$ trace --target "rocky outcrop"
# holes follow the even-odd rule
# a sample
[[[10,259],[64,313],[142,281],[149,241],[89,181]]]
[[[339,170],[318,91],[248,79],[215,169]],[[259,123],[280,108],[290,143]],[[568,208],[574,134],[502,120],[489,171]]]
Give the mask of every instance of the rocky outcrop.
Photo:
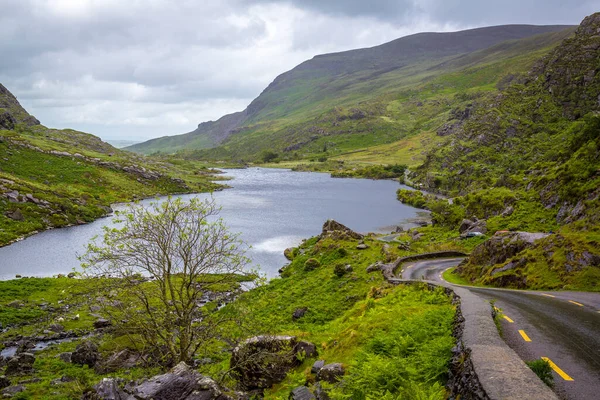
[[[165,374],[156,376],[137,384],[131,382],[125,385],[123,380],[112,378],[105,378],[90,391],[84,394],[82,400],[122,400],[126,399],[147,400],[231,400],[243,398],[240,394],[232,393],[230,395],[213,380],[193,370],[186,364],[182,362]]]
[[[300,359],[304,357],[313,357],[317,355],[316,346],[311,343],[299,341],[294,336],[258,336],[247,339],[234,349],[231,357],[230,366],[239,383],[240,388],[245,391],[261,390],[268,388],[284,379],[288,371],[300,364]]]
[[[341,363],[332,363],[323,366],[318,372],[316,379],[319,381],[323,381],[331,383],[335,383],[341,380],[345,373],[345,369]]]
[[[328,238],[332,238],[336,240],[346,240],[350,239],[363,240],[363,235],[358,233],[354,231],[342,224],[334,220],[328,220],[324,223],[320,237],[321,239]]]
[[[489,266],[505,262],[527,248],[532,246],[535,241],[550,236],[546,233],[514,232],[505,232],[507,233],[497,234],[475,248],[469,257],[468,262],[474,264],[482,266]]]
[[[485,220],[477,220],[463,219],[459,227],[459,233],[464,234],[470,233],[474,232],[487,233],[487,224]]]
[[[35,361],[35,356],[30,353],[20,353],[20,354],[11,358],[7,361],[5,373],[7,375],[16,375],[26,373],[30,373],[33,369],[33,365]]]
[[[71,356],[71,362],[75,364],[83,365],[87,365],[91,368],[95,366],[100,357],[97,345],[89,341],[85,341],[77,346],[75,350]]]

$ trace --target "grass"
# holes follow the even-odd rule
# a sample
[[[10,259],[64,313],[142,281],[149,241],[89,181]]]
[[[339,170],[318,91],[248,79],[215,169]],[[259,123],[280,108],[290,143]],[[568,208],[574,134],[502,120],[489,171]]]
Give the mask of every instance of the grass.
[[[455,273],[455,267],[451,267],[453,268],[446,269],[443,273],[442,275],[443,279],[449,283],[460,285],[473,285],[473,284],[461,276]]]
[[[316,344],[320,360],[343,363],[347,370],[344,386],[325,385],[334,399],[385,397],[444,399],[448,368],[454,341],[452,332],[455,308],[442,290],[431,291],[423,286],[393,286],[386,283],[379,272],[367,273],[365,267],[384,257],[381,242],[369,236],[364,240],[370,247],[364,251],[356,249],[357,241],[310,238],[290,254],[293,260],[280,277],[245,293],[234,302],[217,311],[217,317],[234,318],[235,323],[222,327],[222,340],[208,341],[196,355],[200,359],[210,358],[212,362],[200,367],[201,372],[221,380],[232,388],[236,385],[228,373],[231,344],[257,334],[280,334],[293,335]],[[30,278],[0,282],[0,309],[11,309],[12,315],[0,315],[3,326],[20,321],[0,337],[3,341],[19,335],[35,335],[45,329],[60,316],[64,317],[65,328],[82,332],[91,331],[94,318],[87,307],[99,293],[93,291],[102,286],[96,281],[62,278]],[[82,392],[105,377],[112,376],[132,380],[160,373],[160,368],[143,368],[123,369],[107,374],[97,374],[94,370],[63,362],[56,356],[62,352],[72,351],[80,340],[49,347],[37,354],[34,376],[41,381],[25,385],[26,391],[18,395],[23,399],[45,398],[53,400],[79,398]],[[315,359],[305,359],[301,365],[290,372],[284,381],[265,392],[265,399],[287,398],[291,389],[315,380],[309,371]],[[115,352],[133,346],[126,337],[117,332],[93,338],[105,357]],[[295,321],[291,314],[299,307],[307,307],[307,313]],[[16,309],[5,306],[17,298],[27,307]],[[57,384],[50,383],[63,376],[71,378],[69,382]],[[406,255],[405,251],[390,249],[391,257]],[[313,259],[314,269],[305,267],[308,259]],[[56,311],[51,311],[45,306],[52,306]],[[71,318],[78,313],[79,319]]]

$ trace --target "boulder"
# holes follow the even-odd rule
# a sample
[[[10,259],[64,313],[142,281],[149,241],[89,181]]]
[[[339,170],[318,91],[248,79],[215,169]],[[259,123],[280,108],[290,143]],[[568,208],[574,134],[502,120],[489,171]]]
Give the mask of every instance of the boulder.
[[[238,379],[240,389],[248,391],[265,389],[283,380],[289,370],[300,364],[300,353],[305,357],[311,357],[316,355],[316,346],[311,343],[297,341],[296,337],[290,336],[268,336],[264,335],[250,338],[241,343],[233,350],[230,362],[230,367]]]
[[[316,360],[311,368],[311,373],[315,374],[325,365],[325,361],[323,360]]]
[[[63,325],[56,323],[54,324],[52,324],[47,328],[51,331],[57,333],[63,332],[65,328],[64,327]]]
[[[354,231],[342,224],[334,220],[328,220],[324,223],[320,237],[322,239],[327,237],[332,238],[336,240],[343,239],[354,239],[361,240],[364,236]]]
[[[0,377],[0,390],[10,386],[11,385],[11,381],[5,376],[3,375],[1,376]]]
[[[100,329],[105,328],[111,326],[111,322],[109,320],[102,318],[100,318],[93,322],[93,324],[95,329]]]
[[[361,243],[356,246],[356,249],[361,250],[367,249],[370,247],[364,243]]]
[[[313,400],[317,399],[315,397],[309,389],[305,386],[301,386],[292,390],[289,397],[290,400]]]
[[[8,212],[5,214],[7,217],[16,221],[23,221],[24,219],[24,217],[22,213],[19,209],[15,209],[14,211],[10,212]]]
[[[26,389],[24,385],[13,385],[15,386],[10,386],[6,388],[2,389],[0,393],[2,393],[3,397],[12,397],[16,394],[25,391]]]
[[[474,220],[464,219],[461,223],[459,227],[459,232],[462,235],[466,235],[467,233],[476,232],[487,233],[487,224],[485,220]]]
[[[501,234],[497,234],[492,237],[475,248],[471,253],[468,262],[476,265],[487,266],[503,263],[527,248],[531,247],[535,241],[550,236],[546,233],[512,232],[508,232]]]
[[[120,387],[120,380],[113,378],[104,378],[101,382],[93,386],[93,391],[85,393],[82,399],[87,400],[123,400],[129,397]]]
[[[306,307],[300,307],[302,308],[298,308],[293,312],[292,317],[293,320],[297,320],[301,318],[305,315],[308,310],[308,308]]]
[[[169,372],[165,374],[156,376],[143,382],[127,391],[134,399],[143,400],[221,400],[231,399],[231,397],[224,395],[222,390],[215,381],[208,377],[202,375],[185,364],[182,361]]]
[[[91,368],[95,366],[98,361],[100,357],[97,345],[92,342],[88,341],[84,341],[76,347],[75,351],[71,354],[71,362],[75,364],[83,365],[87,365]]]
[[[318,381],[314,386],[314,394],[317,400],[330,400],[330,397],[325,389],[323,389],[321,385]]]
[[[60,353],[57,357],[64,362],[69,363],[73,362],[72,361],[72,352],[62,352],[64,353]]]
[[[109,356],[106,360],[101,363],[96,364],[95,371],[103,374],[113,372],[119,369],[129,369],[138,366],[143,363],[143,359],[141,354],[135,352],[128,349],[126,349],[116,352]]]
[[[286,248],[284,251],[284,255],[287,259],[291,261],[294,259],[295,255],[295,248]]]
[[[345,369],[341,363],[333,363],[325,365],[321,368],[317,374],[317,381],[323,381],[331,383],[336,383],[342,378],[345,373]]]
[[[9,359],[6,365],[5,375],[16,375],[24,373],[30,373],[33,369],[33,365],[35,361],[35,356],[30,353],[22,353]]]

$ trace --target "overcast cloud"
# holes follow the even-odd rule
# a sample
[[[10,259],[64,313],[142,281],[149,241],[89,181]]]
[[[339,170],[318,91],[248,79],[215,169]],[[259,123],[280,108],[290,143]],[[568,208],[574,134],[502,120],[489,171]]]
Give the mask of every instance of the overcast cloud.
[[[0,0],[0,82],[18,97],[21,103],[47,127],[72,128],[96,134],[106,139],[144,139],[193,130],[199,122],[218,118],[224,114],[244,109],[276,76],[316,54],[377,45],[409,34],[425,31],[450,31],[482,26],[515,23],[544,24],[578,24],[584,16],[600,10],[600,0],[507,0],[503,1],[461,0],[220,0],[211,1],[177,0]]]

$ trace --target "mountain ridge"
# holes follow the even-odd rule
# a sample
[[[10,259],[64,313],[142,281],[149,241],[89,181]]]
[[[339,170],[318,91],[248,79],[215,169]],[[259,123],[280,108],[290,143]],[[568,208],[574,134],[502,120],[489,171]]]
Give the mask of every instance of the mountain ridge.
[[[194,131],[179,135],[161,137],[128,147],[127,150],[148,153],[158,150],[169,152],[193,148],[210,148],[222,143],[239,129],[247,128],[257,123],[287,118],[301,106],[309,107],[313,100],[335,100],[335,96],[346,87],[359,82],[369,81],[384,74],[411,66],[423,61],[440,60],[448,57],[471,53],[508,40],[516,40],[541,34],[555,32],[568,29],[568,25],[502,25],[447,33],[426,32],[407,36],[373,47],[318,55],[279,75],[242,111],[226,115],[215,121],[202,122]],[[311,85],[310,90],[305,90],[308,81]],[[319,107],[313,107],[313,113],[319,111]],[[344,78],[340,87],[340,77]]]

